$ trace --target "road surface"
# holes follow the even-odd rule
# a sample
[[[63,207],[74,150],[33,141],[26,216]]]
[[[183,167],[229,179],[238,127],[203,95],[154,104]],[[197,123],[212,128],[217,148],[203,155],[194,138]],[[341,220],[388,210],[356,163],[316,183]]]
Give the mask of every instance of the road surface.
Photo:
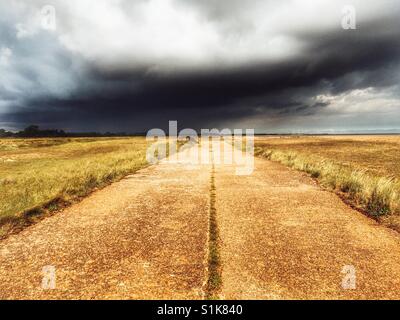
[[[210,196],[210,180],[214,175],[215,203],[219,240],[222,285],[217,296],[228,299],[347,299],[400,298],[400,237],[398,233],[382,226],[345,205],[335,194],[322,190],[306,175],[263,159],[255,159],[254,172],[248,176],[236,175],[235,166],[228,164],[208,163],[194,163],[195,154],[187,152],[182,161],[172,163],[166,161],[139,171],[135,174],[94,193],[82,201],[0,242],[0,299],[202,299],[207,296]],[[209,144],[202,142],[200,149],[208,148]]]

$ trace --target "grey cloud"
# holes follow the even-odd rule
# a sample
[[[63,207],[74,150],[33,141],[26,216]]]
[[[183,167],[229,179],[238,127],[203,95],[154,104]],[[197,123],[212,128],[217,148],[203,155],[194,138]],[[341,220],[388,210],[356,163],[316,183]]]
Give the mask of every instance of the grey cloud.
[[[387,16],[387,9],[383,3],[386,19],[382,22],[378,15],[363,22],[357,30],[343,30],[338,27],[329,29],[289,30],[282,27],[282,34],[298,39],[304,46],[304,50],[289,58],[257,60],[220,67],[217,61],[203,68],[196,67],[159,73],[153,71],[160,61],[144,64],[141,59],[137,64],[131,56],[105,65],[66,48],[55,35],[41,32],[30,38],[16,39],[13,22],[0,20],[0,46],[12,47],[15,64],[9,74],[25,79],[28,85],[15,94],[0,85],[0,100],[8,101],[11,111],[1,114],[0,123],[13,123],[16,128],[32,123],[76,130],[142,131],[155,127],[165,127],[169,120],[178,120],[182,126],[195,128],[224,125],[255,117],[277,118],[279,123],[294,117],[310,118],[329,108],[330,102],[314,100],[319,95],[336,95],[353,90],[371,87],[392,90],[392,97],[399,98],[398,91],[400,63],[400,40],[398,36],[400,25],[398,18],[399,6],[392,10],[392,16]],[[184,5],[191,10],[197,10],[207,19],[218,25],[219,33],[252,33],[252,25],[261,21],[249,22],[243,2],[235,1],[185,1]],[[78,22],[69,17],[63,23],[62,28],[68,29]],[[177,66],[181,61],[173,61]],[[310,119],[309,126],[314,125]],[[125,37],[122,30],[120,36]]]

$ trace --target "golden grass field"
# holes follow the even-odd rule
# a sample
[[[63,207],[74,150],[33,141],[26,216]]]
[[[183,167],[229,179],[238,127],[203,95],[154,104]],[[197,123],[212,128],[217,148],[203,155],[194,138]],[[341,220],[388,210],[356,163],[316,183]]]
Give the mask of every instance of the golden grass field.
[[[8,228],[15,228],[15,224],[24,223],[42,215],[44,211],[49,212],[55,211],[60,207],[88,194],[96,188],[102,187],[131,173],[147,165],[146,156],[147,141],[142,136],[132,138],[54,138],[32,139],[0,139],[0,224],[2,228],[0,235],[6,233]]]
[[[50,213],[82,197],[147,165],[146,156],[147,142],[142,136],[133,138],[54,138],[32,139],[0,139],[0,236],[21,223],[28,224],[41,217],[45,213]],[[319,180],[322,186],[337,191],[354,205],[380,219],[384,218],[397,227],[400,214],[400,168],[397,163],[400,158],[400,136],[260,136],[255,139],[255,154],[308,173]]]
[[[399,165],[400,153],[400,136],[284,136],[278,137],[255,137],[255,154],[282,163],[295,169],[307,172],[320,181],[323,186],[336,191],[342,195],[354,205],[362,209],[374,217],[381,217],[397,225],[398,216],[400,212],[400,169]],[[387,216],[394,216],[394,219],[388,219]]]

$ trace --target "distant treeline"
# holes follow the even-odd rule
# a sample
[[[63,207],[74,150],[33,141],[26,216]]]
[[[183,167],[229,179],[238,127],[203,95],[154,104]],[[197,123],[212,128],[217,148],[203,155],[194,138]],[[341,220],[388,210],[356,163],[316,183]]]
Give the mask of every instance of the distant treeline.
[[[16,132],[7,131],[3,129],[0,129],[0,137],[3,138],[9,137],[20,138],[18,137],[25,138],[32,138],[36,137],[36,138],[59,137],[110,137],[133,136],[137,136],[146,135],[141,133],[137,133],[131,134],[123,132],[117,133],[105,132],[107,133],[91,132],[77,133],[65,132],[64,130],[52,129],[41,129],[36,125],[31,125],[26,128],[22,131]]]

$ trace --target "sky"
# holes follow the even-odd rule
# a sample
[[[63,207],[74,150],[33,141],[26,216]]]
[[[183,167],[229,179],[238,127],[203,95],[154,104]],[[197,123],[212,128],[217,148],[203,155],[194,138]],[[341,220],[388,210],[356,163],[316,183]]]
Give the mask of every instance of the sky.
[[[198,0],[74,0],[65,1],[0,0],[0,128],[18,130],[31,124],[70,131],[144,132],[153,128],[167,128],[169,120],[177,120],[179,128],[242,128],[254,129],[258,132],[284,133],[305,132],[350,132],[400,130],[400,0],[282,0],[278,1]]]

